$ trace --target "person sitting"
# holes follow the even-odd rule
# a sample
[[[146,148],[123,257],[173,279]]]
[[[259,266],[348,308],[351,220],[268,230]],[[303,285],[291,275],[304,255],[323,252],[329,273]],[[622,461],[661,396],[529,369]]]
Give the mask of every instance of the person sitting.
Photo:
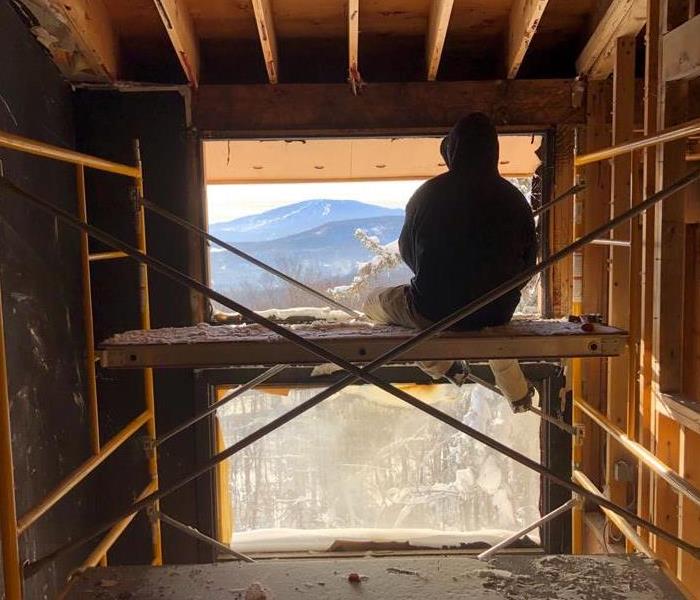
[[[414,274],[410,284],[372,290],[366,300],[362,311],[374,322],[423,329],[479,298],[507,280],[535,264],[537,249],[534,218],[527,200],[519,190],[498,173],[499,145],[496,129],[488,117],[480,113],[472,113],[458,121],[441,143],[441,153],[448,170],[420,185],[408,203],[399,242],[401,257]],[[476,330],[509,322],[520,300],[520,289],[514,289],[451,326],[455,330]],[[453,360],[420,364],[434,379],[442,378],[453,366]]]

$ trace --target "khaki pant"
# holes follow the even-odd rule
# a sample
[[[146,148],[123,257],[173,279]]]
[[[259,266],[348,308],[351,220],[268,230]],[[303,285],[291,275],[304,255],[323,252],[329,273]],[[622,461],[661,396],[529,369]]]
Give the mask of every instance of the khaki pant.
[[[421,315],[416,311],[409,299],[408,292],[408,286],[403,285],[394,287],[378,288],[369,293],[362,310],[368,318],[378,323],[399,325],[411,329],[422,330],[430,326],[432,322]],[[453,360],[443,361],[424,361],[418,363],[420,368],[436,380],[442,379],[453,364]]]
[[[412,329],[423,330],[433,323],[418,313],[410,301],[408,294],[408,286],[400,286],[374,289],[370,292],[363,307],[363,311],[368,318],[378,323],[398,325]],[[520,402],[529,395],[529,385],[523,374],[518,361],[513,359],[493,359],[488,361],[495,378],[497,385],[510,402]],[[441,380],[455,362],[451,360],[418,362],[418,366],[435,380]]]

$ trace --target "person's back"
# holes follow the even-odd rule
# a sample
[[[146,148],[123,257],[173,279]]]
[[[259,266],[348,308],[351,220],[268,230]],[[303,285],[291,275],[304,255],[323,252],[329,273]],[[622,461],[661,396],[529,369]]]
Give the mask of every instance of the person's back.
[[[408,291],[410,302],[418,313],[429,321],[436,321],[464,306],[535,263],[536,241],[532,212],[523,195],[498,173],[498,141],[495,129],[485,115],[475,114],[460,120],[443,144],[443,155],[449,168],[448,172],[432,179],[419,188],[407,206],[406,217],[400,240],[400,248],[403,259],[415,274]],[[456,325],[457,329],[476,329],[484,326],[501,324],[509,321],[520,299],[519,290],[507,294]]]

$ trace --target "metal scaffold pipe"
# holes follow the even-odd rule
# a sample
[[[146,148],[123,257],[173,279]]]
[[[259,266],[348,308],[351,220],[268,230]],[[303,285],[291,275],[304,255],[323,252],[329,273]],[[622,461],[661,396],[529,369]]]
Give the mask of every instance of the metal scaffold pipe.
[[[216,402],[212,404],[205,410],[192,417],[156,439],[155,445],[158,446],[206,417],[212,414],[229,402],[234,399],[253,389],[287,368],[288,365],[275,365],[248,382],[238,387],[228,394]]]
[[[586,189],[586,184],[580,183],[573,186],[557,197],[532,212],[533,217],[537,217],[547,212],[555,206],[572,196]]]
[[[106,530],[123,517],[143,509],[180,488],[213,468],[221,462],[359,379],[375,385],[424,412],[513,459],[555,483],[617,513],[636,525],[643,527],[695,556],[700,558],[700,549],[601,496],[590,492],[576,483],[560,477],[549,469],[474,429],[375,376],[372,371],[447,328],[508,292],[519,287],[533,277],[590,242],[679,191],[700,178],[698,169],[609,221],[533,267],[508,280],[480,298],[430,326],[373,361],[364,368],[360,368],[254,312],[162,262],[139,252],[127,244],[94,227],[81,223],[70,214],[23,190],[4,178],[0,179],[2,186],[24,198],[75,228],[87,231],[98,240],[112,247],[123,251],[136,260],[145,264],[174,280],[244,315],[288,340],[341,367],[352,374],[259,429],[226,450],[217,454],[189,475],[132,505],[109,522],[97,527],[82,538],[68,543],[43,557],[28,564],[25,573],[29,576],[61,554],[81,545]]]
[[[245,562],[252,563],[257,562],[249,557],[232,549],[232,548],[204,534],[195,528],[180,522],[159,511],[156,516],[165,523],[187,535],[210,546],[239,560]]]
[[[477,559],[484,561],[488,559],[502,549],[507,547],[518,541],[529,532],[554,519],[563,514],[574,507],[578,500],[574,498],[533,522],[524,528],[486,550],[477,556]]]
[[[353,318],[359,318],[363,315],[332,298],[258,259],[195,225],[148,200],[144,198],[139,200],[142,205],[160,216],[176,224],[217,245],[233,254],[258,267],[292,285],[340,310]]]
[[[689,137],[689,136],[700,133],[700,118],[698,118],[661,131],[657,133],[648,135],[635,140],[628,141],[617,145],[602,149],[586,154],[579,155],[574,161],[574,165],[578,167],[593,163],[638,150],[640,150],[655,145]]]
[[[677,492],[700,506],[700,490],[676,472],[643,446],[629,437],[626,432],[617,426],[602,413],[581,398],[577,398],[574,403],[604,430],[646,466],[663,479]]]

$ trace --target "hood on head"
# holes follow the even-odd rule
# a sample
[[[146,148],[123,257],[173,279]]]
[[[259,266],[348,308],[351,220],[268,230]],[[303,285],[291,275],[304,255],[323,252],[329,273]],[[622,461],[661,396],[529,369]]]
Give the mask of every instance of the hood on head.
[[[442,141],[440,149],[442,157],[450,170],[497,170],[499,157],[499,145],[497,132],[490,119],[482,113],[473,113],[460,119]]]

